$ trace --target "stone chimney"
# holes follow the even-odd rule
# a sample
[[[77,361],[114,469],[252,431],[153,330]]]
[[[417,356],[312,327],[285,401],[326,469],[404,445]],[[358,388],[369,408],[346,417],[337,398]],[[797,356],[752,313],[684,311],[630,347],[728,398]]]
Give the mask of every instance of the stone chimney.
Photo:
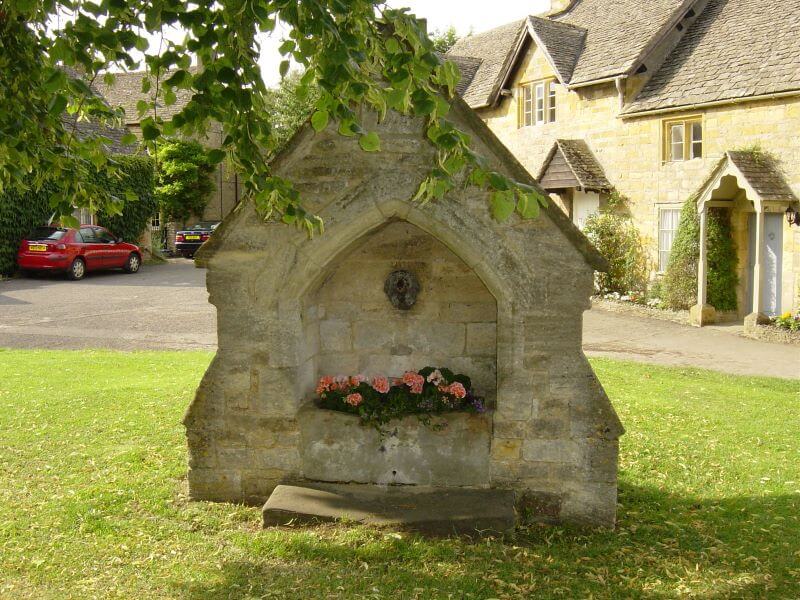
[[[550,15],[560,13],[566,10],[573,4],[574,0],[550,0],[550,8],[546,14]]]

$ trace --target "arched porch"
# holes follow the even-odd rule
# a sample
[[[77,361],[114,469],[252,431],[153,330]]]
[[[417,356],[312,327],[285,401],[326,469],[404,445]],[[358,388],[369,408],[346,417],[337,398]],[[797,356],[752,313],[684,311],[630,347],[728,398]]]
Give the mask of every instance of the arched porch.
[[[769,322],[770,317],[780,313],[784,302],[782,284],[784,278],[783,244],[784,212],[797,200],[775,163],[769,156],[757,151],[728,151],[696,195],[696,201],[700,224],[697,304],[690,309],[690,320],[693,325],[702,326],[715,322],[718,316],[716,308],[708,303],[708,231],[709,211],[713,209],[729,210],[731,214],[732,232],[738,250],[739,266],[738,270],[739,282],[737,292],[739,303],[739,314],[743,316],[746,328]]]

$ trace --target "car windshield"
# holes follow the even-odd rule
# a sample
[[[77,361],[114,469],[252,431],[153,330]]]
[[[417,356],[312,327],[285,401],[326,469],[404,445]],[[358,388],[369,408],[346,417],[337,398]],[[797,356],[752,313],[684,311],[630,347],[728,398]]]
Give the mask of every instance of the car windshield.
[[[218,224],[218,222],[200,222],[188,228],[191,230],[213,230]]]
[[[60,228],[50,227],[37,227],[30,235],[26,237],[26,240],[34,240],[38,241],[43,240],[61,240],[66,234],[66,230]]]

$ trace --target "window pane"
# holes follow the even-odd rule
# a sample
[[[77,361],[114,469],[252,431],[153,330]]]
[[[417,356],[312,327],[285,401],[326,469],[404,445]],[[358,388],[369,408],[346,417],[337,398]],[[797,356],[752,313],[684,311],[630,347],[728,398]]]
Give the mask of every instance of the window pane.
[[[691,158],[698,158],[702,157],[702,150],[703,146],[702,137],[702,124],[698,122],[696,123],[692,123],[691,128]]]
[[[528,126],[532,125],[532,99],[531,86],[527,85],[522,88],[523,116],[522,122],[524,126]]]
[[[536,123],[539,124],[544,123],[545,117],[545,102],[544,91],[545,93],[544,83],[536,84],[535,90],[536,112]]]
[[[678,227],[680,216],[680,209],[661,209],[659,219],[659,272],[664,272],[667,266],[670,253]]]
[[[670,126],[670,160],[675,161],[683,160],[684,156],[684,125],[682,124],[674,124]]]
[[[548,122],[556,122],[556,92],[557,84],[554,82],[550,82],[549,86],[548,103]]]

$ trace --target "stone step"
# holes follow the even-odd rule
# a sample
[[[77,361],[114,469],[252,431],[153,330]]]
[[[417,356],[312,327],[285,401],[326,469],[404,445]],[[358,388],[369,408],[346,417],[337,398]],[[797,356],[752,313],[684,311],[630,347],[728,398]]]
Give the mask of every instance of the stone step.
[[[444,536],[452,534],[483,535],[504,533],[513,529],[516,522],[513,491],[489,489],[439,488],[408,486],[383,486],[363,484],[304,483],[295,485],[278,485],[263,507],[263,522],[265,527],[298,523],[302,524],[345,520],[418,532],[430,535]]]

